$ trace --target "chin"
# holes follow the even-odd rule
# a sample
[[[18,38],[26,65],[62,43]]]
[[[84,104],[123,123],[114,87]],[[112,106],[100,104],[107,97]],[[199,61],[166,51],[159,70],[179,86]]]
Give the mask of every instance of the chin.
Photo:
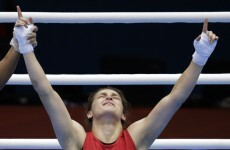
[[[103,108],[103,109],[102,113],[105,114],[115,115],[116,117],[117,113],[114,108],[110,108],[106,107],[108,108]]]

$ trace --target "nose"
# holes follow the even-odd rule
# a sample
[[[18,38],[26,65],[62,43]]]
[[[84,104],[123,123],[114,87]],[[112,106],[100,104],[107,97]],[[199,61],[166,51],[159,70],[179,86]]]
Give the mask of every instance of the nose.
[[[108,100],[113,100],[112,97],[109,96],[105,99]]]

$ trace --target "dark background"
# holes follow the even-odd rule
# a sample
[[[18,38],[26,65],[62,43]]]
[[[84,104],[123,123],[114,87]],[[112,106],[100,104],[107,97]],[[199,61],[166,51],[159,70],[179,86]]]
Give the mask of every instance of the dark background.
[[[139,73],[146,74],[165,73],[170,74],[183,72],[191,61],[194,52],[193,41],[200,33],[203,25],[199,23],[176,23],[166,24],[162,23],[132,24],[42,24],[36,23],[39,29],[37,38],[38,44],[35,50],[36,55],[43,68],[47,74],[135,74]],[[9,12],[16,11],[16,5],[19,5],[24,12],[128,12],[186,12],[229,11],[230,1],[226,0],[213,1],[207,0],[150,0],[128,1],[94,0],[90,1],[70,0],[65,1],[61,0],[52,1],[48,0],[28,1],[16,0],[0,0],[0,11]],[[203,73],[230,73],[229,63],[230,49],[229,43],[230,37],[229,23],[210,23],[208,27],[220,37],[216,49],[213,53],[203,71]],[[193,92],[184,106],[189,107],[229,107],[230,89],[230,85],[197,85]],[[147,86],[141,85],[131,86],[114,86],[123,90],[129,102],[134,106],[153,106],[164,96],[171,90],[172,86],[162,85],[164,86],[155,85]],[[7,86],[1,91],[0,98],[0,104],[35,105],[40,104],[38,97],[31,86],[21,86]],[[86,102],[88,94],[100,86],[54,86],[54,88],[61,96],[67,105],[80,105]],[[9,42],[12,36],[13,23],[9,24],[0,24],[0,56],[2,59],[9,48]],[[27,74],[22,57],[14,74]]]

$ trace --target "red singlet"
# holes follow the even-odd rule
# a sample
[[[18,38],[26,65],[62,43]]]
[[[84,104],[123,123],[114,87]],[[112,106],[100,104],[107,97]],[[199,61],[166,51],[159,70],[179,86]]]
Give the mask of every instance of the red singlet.
[[[115,143],[111,144],[104,144],[95,137],[92,132],[87,132],[86,138],[84,142],[83,149],[84,150],[136,150],[135,145],[132,139],[127,130],[123,130],[125,131],[122,131]]]

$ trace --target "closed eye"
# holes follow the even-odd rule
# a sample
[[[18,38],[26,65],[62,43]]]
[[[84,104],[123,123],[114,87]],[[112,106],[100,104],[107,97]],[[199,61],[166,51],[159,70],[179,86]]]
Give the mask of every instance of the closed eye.
[[[121,99],[117,96],[114,96],[113,99],[117,99],[119,100]]]
[[[97,99],[101,98],[105,98],[105,96],[103,95],[101,95],[97,97]]]

